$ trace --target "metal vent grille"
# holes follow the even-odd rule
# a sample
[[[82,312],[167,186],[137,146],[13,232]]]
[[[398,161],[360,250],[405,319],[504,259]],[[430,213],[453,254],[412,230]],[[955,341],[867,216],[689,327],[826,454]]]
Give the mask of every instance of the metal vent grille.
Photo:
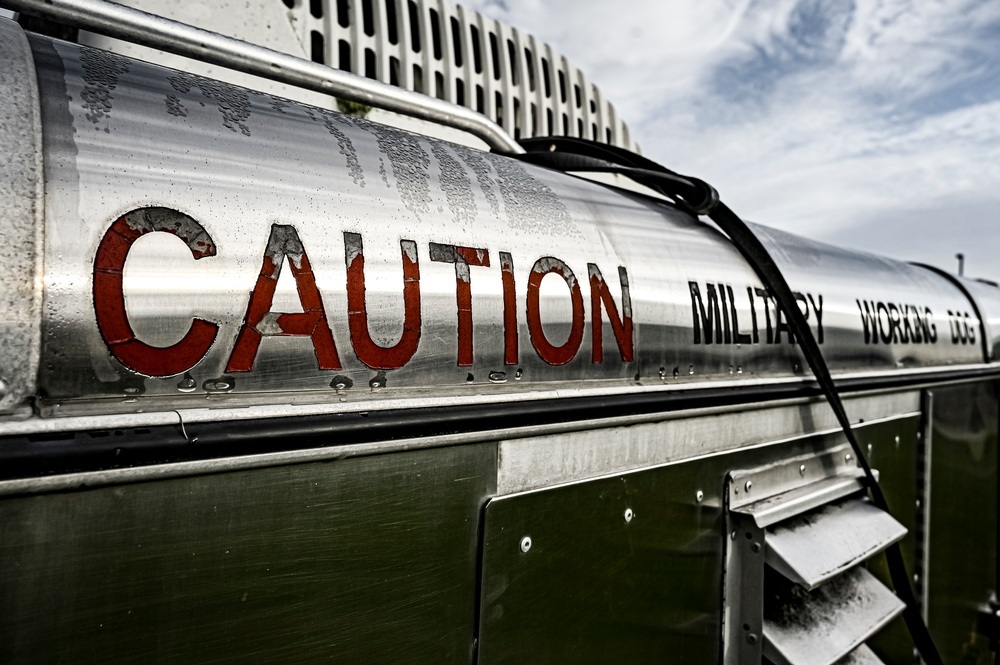
[[[732,472],[728,484],[730,543],[727,554],[726,593],[725,663],[792,665],[834,665],[881,662],[864,642],[902,612],[904,604],[865,568],[864,562],[904,536],[907,530],[889,515],[865,500],[859,469],[849,463],[852,456],[840,450],[751,471]]]
[[[539,136],[562,135],[590,139],[637,151],[626,124],[619,119],[615,109],[579,69],[572,66],[550,46],[526,33],[444,0],[283,0],[304,47],[314,61],[468,107],[491,118],[517,139]]]

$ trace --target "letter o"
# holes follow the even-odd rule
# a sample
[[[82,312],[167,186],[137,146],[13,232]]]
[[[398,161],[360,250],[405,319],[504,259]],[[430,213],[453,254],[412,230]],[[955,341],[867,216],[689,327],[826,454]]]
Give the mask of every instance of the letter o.
[[[533,346],[541,359],[551,365],[562,365],[572,361],[581,346],[584,332],[584,305],[580,285],[573,271],[562,260],[552,257],[542,257],[535,262],[529,275],[527,293],[527,320],[530,337]],[[551,345],[544,332],[540,316],[540,286],[543,278],[549,273],[554,273],[561,277],[568,286],[571,298],[572,314],[569,336],[565,343],[559,346]]]

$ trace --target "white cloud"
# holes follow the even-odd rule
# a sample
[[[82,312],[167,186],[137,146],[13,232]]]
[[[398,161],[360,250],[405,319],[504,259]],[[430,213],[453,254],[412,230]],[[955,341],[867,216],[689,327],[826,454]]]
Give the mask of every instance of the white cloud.
[[[677,170],[700,176],[716,185],[736,212],[762,223],[904,259],[914,257],[952,269],[954,251],[965,251],[970,273],[1000,280],[1000,238],[992,218],[1000,208],[1000,85],[1000,3],[989,0],[857,0],[853,3],[818,0],[628,0],[616,3],[557,0],[475,0],[465,4],[550,41],[599,85],[630,125],[645,154]]]

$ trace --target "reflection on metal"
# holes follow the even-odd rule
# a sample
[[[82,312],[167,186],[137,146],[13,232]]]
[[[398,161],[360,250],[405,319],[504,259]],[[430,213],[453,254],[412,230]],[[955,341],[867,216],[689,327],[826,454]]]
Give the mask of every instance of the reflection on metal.
[[[764,655],[776,665],[831,665],[857,647],[902,612],[904,605],[891,591],[880,583],[864,567],[856,567],[809,593],[800,587],[789,585],[779,589],[767,588],[764,606]]]
[[[888,514],[863,500],[852,499],[842,502],[829,504],[818,510],[788,520],[768,530],[766,563],[793,582],[811,590],[902,538],[907,530]]]
[[[114,38],[132,42],[274,80],[463,130],[475,135],[500,152],[519,153],[524,151],[506,132],[490,119],[470,109],[276,51],[104,0],[4,0],[3,4],[10,9],[72,25]]]

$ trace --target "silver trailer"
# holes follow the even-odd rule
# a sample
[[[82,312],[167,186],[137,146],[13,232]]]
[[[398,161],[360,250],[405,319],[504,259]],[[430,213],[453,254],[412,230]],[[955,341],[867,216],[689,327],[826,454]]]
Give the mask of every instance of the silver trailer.
[[[0,662],[747,663],[911,663],[915,657],[881,551],[898,541],[924,617],[946,663],[993,663],[997,656],[997,457],[1000,290],[990,285],[753,226],[791,287],[892,510],[868,501],[866,476],[804,358],[786,312],[726,235],[669,201],[526,163],[42,35],[0,20],[0,254]],[[504,146],[503,130],[485,125],[484,136]]]

